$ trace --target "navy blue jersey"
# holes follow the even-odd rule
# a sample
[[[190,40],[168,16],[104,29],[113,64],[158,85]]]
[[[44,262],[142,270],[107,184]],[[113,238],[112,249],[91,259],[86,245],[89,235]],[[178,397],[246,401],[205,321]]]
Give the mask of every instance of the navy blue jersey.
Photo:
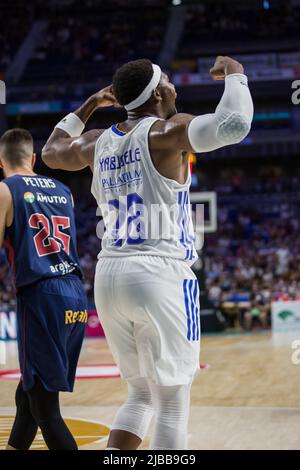
[[[73,208],[72,197],[70,189],[57,180],[39,175],[33,176],[24,176],[16,175],[2,180],[9,188],[13,199],[13,224],[6,229],[4,246],[7,252],[14,273],[15,283],[17,288],[32,284],[40,280],[64,275],[72,273],[81,276],[76,246],[76,235],[75,218]]]

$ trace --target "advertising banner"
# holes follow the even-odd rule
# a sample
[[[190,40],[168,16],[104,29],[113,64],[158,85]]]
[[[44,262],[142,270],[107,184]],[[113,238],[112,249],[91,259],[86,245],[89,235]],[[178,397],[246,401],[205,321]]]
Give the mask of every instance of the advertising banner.
[[[275,332],[281,331],[296,330],[300,330],[300,301],[279,301],[272,303],[272,330]]]

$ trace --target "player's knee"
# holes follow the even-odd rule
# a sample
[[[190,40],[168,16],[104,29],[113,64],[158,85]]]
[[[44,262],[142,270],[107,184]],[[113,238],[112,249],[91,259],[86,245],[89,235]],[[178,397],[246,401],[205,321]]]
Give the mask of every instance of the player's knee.
[[[26,394],[23,389],[22,382],[20,382],[16,390],[15,397],[15,402],[17,410],[18,419],[27,419],[25,420],[31,419],[32,414],[31,413],[30,407],[27,395]]]
[[[38,424],[52,420],[60,419],[61,415],[59,405],[58,403],[49,402],[45,402],[39,398],[35,398],[35,399],[30,401],[31,412],[35,419]]]
[[[189,403],[190,395],[190,383],[189,385],[172,386],[172,387],[155,385],[153,389],[155,408],[155,412],[161,422],[163,422],[170,427],[176,427],[179,425],[182,427],[186,427],[188,422]]]
[[[139,414],[141,417],[146,415],[148,416],[152,416],[154,409],[151,392],[145,379],[137,379],[128,381],[128,397],[125,405],[128,411],[130,408],[135,414]]]
[[[112,427],[113,430],[123,430],[131,433],[143,440],[148,430],[154,411],[152,399],[150,390],[146,380],[142,378],[131,380],[128,381],[128,397],[126,401],[119,410],[114,420]]]
[[[18,386],[15,393],[15,402],[17,409],[25,405],[23,404],[27,404],[28,401],[27,400],[26,392],[24,392],[22,384],[22,382],[19,382]]]
[[[146,407],[153,410],[153,404],[151,392],[146,380],[141,378],[141,379],[128,380],[128,402],[133,402],[134,404]]]
[[[61,417],[60,410],[58,394],[57,392],[48,392],[39,380],[37,380],[33,388],[27,392],[28,397],[30,406],[31,413],[38,424],[42,422],[60,418]]]

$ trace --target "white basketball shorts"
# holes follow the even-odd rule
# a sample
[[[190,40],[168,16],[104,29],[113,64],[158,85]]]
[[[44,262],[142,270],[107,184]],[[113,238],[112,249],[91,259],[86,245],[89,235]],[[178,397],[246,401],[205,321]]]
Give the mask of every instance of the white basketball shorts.
[[[160,257],[139,255],[127,257],[103,257],[98,260],[95,279],[95,300],[99,318],[115,361],[123,378],[128,379],[144,377],[159,385],[172,386],[190,383],[199,367],[200,339],[200,326],[199,289],[197,279],[192,270],[184,261]]]

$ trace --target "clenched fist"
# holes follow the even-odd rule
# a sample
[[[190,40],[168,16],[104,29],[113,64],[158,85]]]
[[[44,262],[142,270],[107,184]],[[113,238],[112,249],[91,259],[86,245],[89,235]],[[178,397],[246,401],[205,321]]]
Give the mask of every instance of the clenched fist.
[[[216,59],[214,66],[210,69],[210,73],[213,80],[224,80],[227,75],[235,73],[244,73],[244,69],[242,65],[237,61],[229,57],[225,56],[218,56]]]
[[[111,85],[104,88],[98,92],[94,94],[92,98],[93,98],[96,103],[97,107],[101,107],[114,106],[118,107],[119,105],[113,93],[112,86],[113,85]]]

